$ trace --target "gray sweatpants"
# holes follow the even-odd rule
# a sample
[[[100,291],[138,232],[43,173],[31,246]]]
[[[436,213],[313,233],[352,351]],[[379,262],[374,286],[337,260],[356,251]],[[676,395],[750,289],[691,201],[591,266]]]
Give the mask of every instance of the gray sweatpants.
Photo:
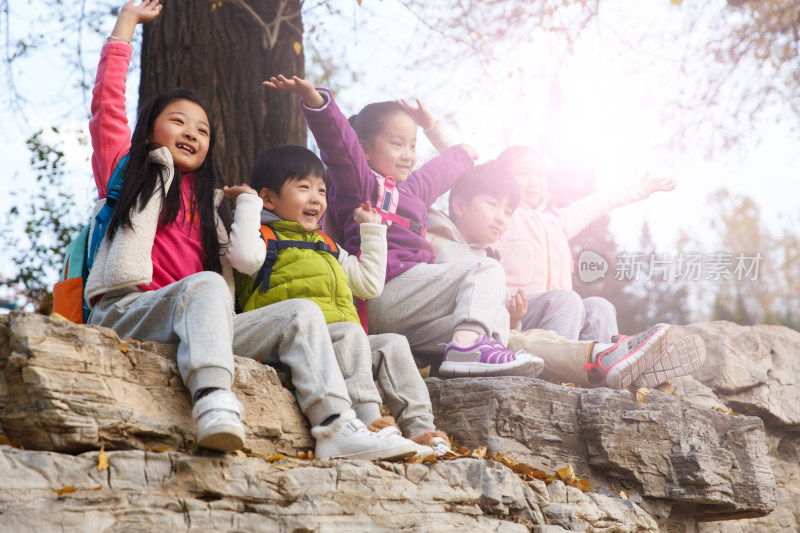
[[[268,363],[280,361],[290,367],[300,407],[314,427],[330,416],[344,412],[351,407],[348,391],[331,344],[331,338],[322,313],[317,305],[308,300],[289,300],[234,316],[231,295],[223,278],[213,272],[200,272],[155,291],[116,291],[106,294],[93,309],[88,322],[114,329],[119,335],[141,340],[178,344],[177,364],[182,378],[193,397],[198,390],[209,387],[231,389],[234,373],[233,353]]]
[[[560,336],[570,340],[587,340],[607,343],[611,341],[611,337],[618,334],[616,311],[612,303],[602,297],[590,297],[583,300],[577,292],[566,289],[561,289],[544,292],[527,294],[528,304],[528,311],[521,321],[521,330],[541,329],[553,331]]]
[[[501,265],[493,259],[483,258],[470,258],[455,262],[436,264],[419,264],[387,282],[381,297],[367,301],[367,308],[370,333],[396,333],[406,336],[413,351],[424,354],[444,354],[444,344],[452,340],[454,331],[463,329],[486,335],[507,344],[509,332],[509,315],[505,305],[507,291],[505,285],[505,274]]]
[[[407,341],[403,336],[394,334],[366,335],[361,325],[350,322],[328,324],[330,336],[339,366],[343,375],[354,411],[359,419],[368,425],[380,417],[381,395],[375,385],[376,380],[385,398],[385,402],[404,434],[408,436],[415,436],[429,430],[435,430],[431,405],[428,390],[417,369]]]

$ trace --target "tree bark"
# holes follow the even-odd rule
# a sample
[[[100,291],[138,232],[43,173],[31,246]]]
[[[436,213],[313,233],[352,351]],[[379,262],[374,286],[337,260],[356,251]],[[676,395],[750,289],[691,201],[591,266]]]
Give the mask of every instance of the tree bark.
[[[260,83],[270,76],[279,74],[304,76],[304,56],[295,43],[302,43],[302,23],[299,0],[161,0],[164,7],[160,16],[144,27],[139,98],[140,103],[157,94],[181,87],[194,91],[208,106],[216,128],[215,156],[220,185],[246,182],[253,162],[262,151],[274,144],[293,143],[306,145],[306,126],[298,110],[296,97],[265,88]],[[283,3],[283,13],[295,14],[290,23],[282,22],[278,29],[278,38],[271,47],[263,24],[271,24]]]

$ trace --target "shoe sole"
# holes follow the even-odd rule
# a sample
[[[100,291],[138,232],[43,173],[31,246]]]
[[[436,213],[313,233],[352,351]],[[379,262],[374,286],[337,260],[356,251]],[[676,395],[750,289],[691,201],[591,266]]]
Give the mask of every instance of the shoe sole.
[[[241,449],[244,445],[244,432],[242,427],[238,427],[234,425],[221,424],[213,429],[213,433],[202,436],[198,436],[198,446],[222,452],[228,452]]]
[[[651,368],[665,355],[670,339],[669,335],[670,325],[665,325],[644,341],[635,352],[619,362],[609,369],[605,379],[606,386],[616,388],[626,388],[646,370]]]
[[[678,339],[667,347],[666,354],[652,367],[641,374],[633,383],[635,388],[654,388],[670,379],[690,375],[704,365],[706,357],[706,348],[703,339],[696,334]]]
[[[413,456],[418,452],[418,447],[413,443],[409,445],[402,445],[387,449],[377,450],[372,450],[346,455],[339,455],[329,458],[332,459],[372,460],[391,461],[405,459]]]
[[[440,367],[439,372],[440,377],[450,378],[457,377],[477,377],[510,376],[535,377],[539,375],[544,367],[544,363],[542,359],[538,357],[528,356],[520,356],[514,361],[509,363],[497,364],[493,364],[474,362],[458,362],[444,361]]]

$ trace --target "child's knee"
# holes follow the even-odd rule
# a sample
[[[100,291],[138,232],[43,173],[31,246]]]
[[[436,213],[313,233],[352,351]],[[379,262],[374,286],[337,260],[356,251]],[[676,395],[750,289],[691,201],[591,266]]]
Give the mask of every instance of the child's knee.
[[[583,312],[584,308],[584,301],[577,292],[570,290],[554,290],[547,293],[552,303],[552,307],[556,310],[562,312],[566,312],[579,311]]]

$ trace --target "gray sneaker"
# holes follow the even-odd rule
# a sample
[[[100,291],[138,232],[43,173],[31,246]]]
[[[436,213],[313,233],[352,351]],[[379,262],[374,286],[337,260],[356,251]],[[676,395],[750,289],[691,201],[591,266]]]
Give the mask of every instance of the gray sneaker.
[[[666,353],[653,366],[642,373],[633,383],[634,388],[653,388],[670,379],[691,374],[703,366],[706,358],[706,348],[701,336],[692,335],[678,339],[667,346]]]
[[[657,324],[644,332],[634,336],[617,336],[614,344],[609,348],[597,354],[593,362],[585,365],[584,369],[588,372],[590,381],[597,382],[604,380],[606,387],[626,388],[646,370],[652,368],[665,355],[669,341],[668,333],[670,326],[666,324]]]

